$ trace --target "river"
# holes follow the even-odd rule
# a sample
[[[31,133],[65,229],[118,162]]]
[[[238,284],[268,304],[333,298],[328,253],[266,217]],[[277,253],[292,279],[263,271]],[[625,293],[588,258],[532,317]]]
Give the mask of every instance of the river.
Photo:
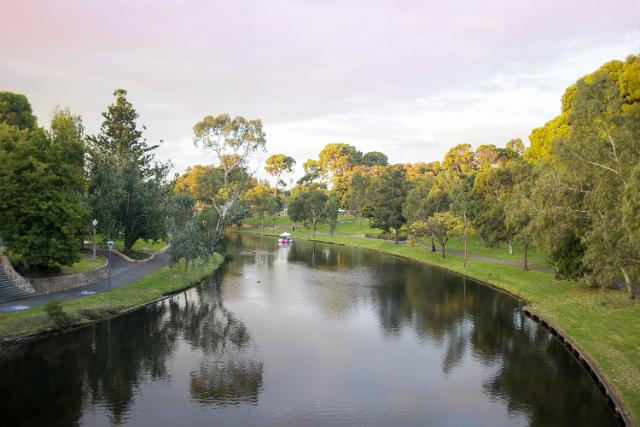
[[[213,278],[190,290],[127,315],[80,330],[35,341],[6,351],[0,358],[0,426],[209,426],[216,425],[261,426],[301,425],[460,426],[616,426],[617,421],[592,378],[554,336],[520,313],[521,302],[506,294],[438,268],[371,251],[300,241],[283,248],[272,238],[233,234],[228,245],[232,259]]]

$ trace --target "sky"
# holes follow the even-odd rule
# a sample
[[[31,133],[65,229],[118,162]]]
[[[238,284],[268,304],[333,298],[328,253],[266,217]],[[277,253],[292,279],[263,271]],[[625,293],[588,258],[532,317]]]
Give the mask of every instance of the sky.
[[[191,165],[212,163],[214,156],[194,146],[192,126],[206,115],[226,114],[262,119],[267,136],[267,152],[256,155],[254,162],[257,170],[269,154],[283,152],[298,159],[297,176],[305,159],[316,157],[324,145],[335,142],[348,143],[363,151],[384,151],[393,163],[440,160],[449,148],[459,143],[504,145],[510,138],[521,137],[526,143],[531,130],[558,115],[563,91],[578,79],[608,61],[640,52],[640,0],[397,1],[301,1],[208,1],[0,0],[0,90],[24,93],[30,101],[41,125],[47,125],[55,106],[66,106],[82,117],[88,134],[96,133],[116,88],[126,88],[150,142],[165,141],[157,151],[157,159],[171,161],[177,173]]]

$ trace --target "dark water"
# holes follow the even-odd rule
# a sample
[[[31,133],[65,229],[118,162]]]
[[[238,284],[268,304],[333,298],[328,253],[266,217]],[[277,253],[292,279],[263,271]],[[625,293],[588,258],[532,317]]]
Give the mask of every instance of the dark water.
[[[592,380],[552,335],[519,313],[517,299],[435,268],[376,253],[335,246],[296,242],[290,248],[279,248],[273,239],[231,235],[230,250],[236,255],[217,279],[143,310],[90,328],[28,344],[4,354],[0,360],[0,426],[136,425],[141,426],[285,425],[572,426],[616,426],[615,418]]]

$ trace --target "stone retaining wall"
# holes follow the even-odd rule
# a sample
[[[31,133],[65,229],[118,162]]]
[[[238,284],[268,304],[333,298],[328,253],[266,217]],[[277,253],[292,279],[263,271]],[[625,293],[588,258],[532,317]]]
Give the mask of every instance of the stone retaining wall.
[[[41,295],[53,293],[67,290],[87,285],[101,281],[108,277],[108,264],[104,264],[106,265],[97,270],[62,276],[31,279],[31,283],[36,292]]]
[[[0,268],[3,269],[5,274],[14,285],[20,289],[24,290],[26,292],[31,294],[36,292],[30,281],[19,274],[13,267],[9,258],[6,253],[2,252],[0,255]]]
[[[129,257],[123,253],[115,249],[112,249],[113,254],[118,256],[128,262],[133,263],[145,263],[150,261],[158,255],[165,253],[171,247],[168,245],[156,252],[150,252],[150,257],[143,259],[134,259]]]

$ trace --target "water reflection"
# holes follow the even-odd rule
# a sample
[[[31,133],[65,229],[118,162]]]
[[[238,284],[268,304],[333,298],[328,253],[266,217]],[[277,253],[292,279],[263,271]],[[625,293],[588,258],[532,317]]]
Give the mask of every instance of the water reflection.
[[[128,413],[135,404],[138,393],[147,384],[171,384],[173,375],[168,368],[180,343],[188,343],[191,349],[190,357],[182,361],[191,366],[189,391],[191,399],[201,404],[222,405],[257,401],[262,385],[262,363],[256,359],[247,328],[224,307],[220,285],[213,280],[191,291],[122,317],[82,330],[39,341],[5,351],[0,360],[0,370],[3,374],[0,389],[4,410],[0,411],[0,425],[25,426],[43,425],[54,426],[75,425],[87,407],[98,408],[97,419],[102,415],[107,416],[110,424],[121,425],[128,421]]]
[[[275,240],[233,234],[228,245],[234,257],[219,277],[169,300],[96,326],[11,349],[0,356],[0,425],[24,426],[113,425],[369,425],[466,425],[601,426],[616,425],[616,420],[590,377],[555,338],[519,313],[519,302],[507,295],[436,268],[369,251],[302,242],[280,248]]]

